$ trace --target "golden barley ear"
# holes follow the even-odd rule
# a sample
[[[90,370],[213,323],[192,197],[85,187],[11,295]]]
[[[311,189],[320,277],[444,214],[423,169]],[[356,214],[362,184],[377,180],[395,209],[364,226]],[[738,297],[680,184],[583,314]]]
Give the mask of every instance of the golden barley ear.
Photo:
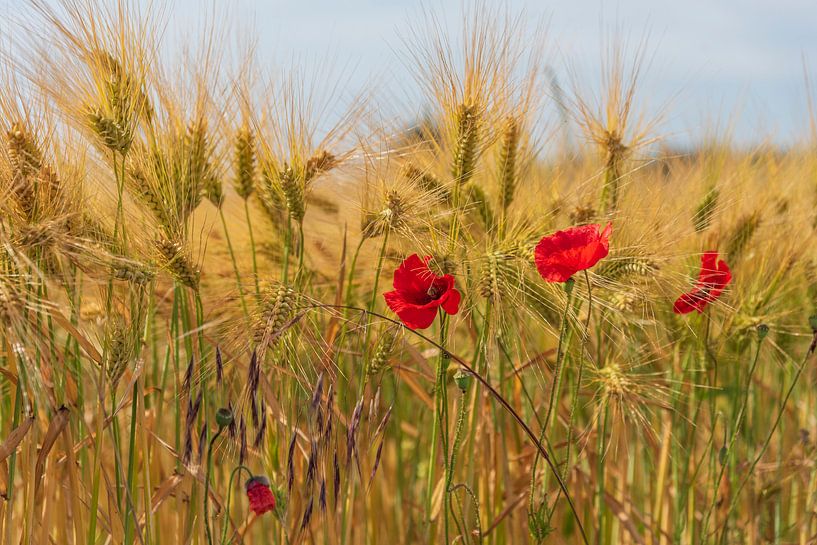
[[[456,135],[452,163],[452,176],[455,184],[464,185],[473,177],[478,152],[480,123],[479,111],[475,105],[461,104],[457,109],[455,116]]]
[[[189,254],[182,243],[177,241],[162,237],[155,241],[155,246],[158,251],[160,260],[160,265],[164,268],[178,281],[182,284],[194,290],[198,290],[200,273],[198,269],[193,265]]]

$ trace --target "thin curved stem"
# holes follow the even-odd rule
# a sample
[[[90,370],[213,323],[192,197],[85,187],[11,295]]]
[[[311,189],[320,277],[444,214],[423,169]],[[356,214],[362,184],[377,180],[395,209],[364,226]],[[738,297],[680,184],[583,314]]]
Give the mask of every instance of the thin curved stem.
[[[550,455],[529,426],[525,422],[520,415],[510,404],[490,383],[487,379],[480,374],[466,361],[452,353],[447,352],[448,357],[460,365],[467,372],[477,380],[511,417],[533,443],[539,453],[546,462],[558,485],[564,495],[577,526],[584,544],[589,545],[587,535],[575,505],[564,481],[561,477]],[[402,328],[407,332],[441,350],[446,350],[432,339],[418,331],[408,328],[400,321],[378,313],[363,308],[344,305],[322,304],[318,303],[302,308],[301,314],[317,309],[343,310],[364,313]],[[284,328],[284,329],[298,322],[302,316],[296,315]]]

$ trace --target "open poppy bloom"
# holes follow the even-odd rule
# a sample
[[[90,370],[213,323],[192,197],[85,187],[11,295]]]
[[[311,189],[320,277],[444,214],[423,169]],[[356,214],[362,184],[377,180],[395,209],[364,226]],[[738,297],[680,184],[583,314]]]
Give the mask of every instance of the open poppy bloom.
[[[402,322],[411,329],[425,329],[432,324],[440,307],[451,316],[458,312],[461,295],[454,286],[455,282],[453,276],[447,274],[440,276],[435,275],[428,266],[431,257],[420,258],[416,253],[403,260],[399,268],[395,270],[393,282],[394,290],[383,294],[389,308],[396,313]]]
[[[613,225],[609,223],[602,231],[600,224],[591,224],[574,227],[543,237],[535,248],[535,263],[538,271],[542,278],[549,282],[565,282],[577,272],[588,269],[609,254],[609,239]]]
[[[718,259],[717,251],[708,251],[701,255],[701,269],[695,287],[690,291],[681,295],[674,303],[673,309],[676,314],[684,314],[694,311],[701,313],[707,305],[718,298],[732,279],[731,271],[725,261]]]
[[[257,515],[261,515],[274,509],[276,504],[274,495],[270,487],[269,480],[263,476],[255,476],[246,481],[245,488],[249,501],[250,509]]]

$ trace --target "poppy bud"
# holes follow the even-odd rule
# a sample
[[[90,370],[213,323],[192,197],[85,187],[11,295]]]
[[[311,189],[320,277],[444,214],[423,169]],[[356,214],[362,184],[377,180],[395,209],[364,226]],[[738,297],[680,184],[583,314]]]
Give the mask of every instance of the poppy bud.
[[[471,381],[471,374],[461,369],[454,375],[454,380],[457,386],[463,393],[467,391]]]
[[[232,411],[228,408],[218,408],[215,417],[216,422],[220,428],[224,428],[228,427],[233,423],[234,417]]]
[[[769,326],[764,323],[760,323],[757,327],[758,340],[761,341],[767,336],[769,331]]]
[[[817,332],[817,314],[816,314],[809,317],[809,322],[811,327],[813,331]]]
[[[565,291],[569,296],[572,292],[573,288],[575,284],[575,278],[571,277],[566,280],[564,284],[564,289]]]
[[[251,478],[246,482],[245,487],[246,493],[249,500],[250,508],[256,515],[261,515],[274,509],[276,504],[274,495],[270,487],[270,482],[266,477],[258,475]]]

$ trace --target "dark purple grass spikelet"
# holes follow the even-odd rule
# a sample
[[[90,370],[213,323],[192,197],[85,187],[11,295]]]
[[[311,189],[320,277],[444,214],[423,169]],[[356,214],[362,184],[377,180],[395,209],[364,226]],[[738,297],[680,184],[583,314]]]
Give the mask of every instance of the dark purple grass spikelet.
[[[324,377],[323,373],[320,373],[316,382],[312,397],[310,406],[313,411],[317,408],[320,402],[322,397],[323,383]]]
[[[185,373],[182,386],[182,395],[186,395],[189,396],[191,387],[192,379],[193,374],[195,369],[195,361],[193,357],[191,357],[187,367]]]
[[[322,513],[326,511],[327,502],[326,501],[326,480],[322,478],[320,484],[319,502]]]
[[[300,528],[302,532],[308,525],[313,515],[314,501],[311,497],[304,513],[301,524]]]
[[[206,424],[203,424],[200,431],[199,435],[197,457],[198,463],[200,464],[202,463],[205,447],[207,440],[208,429]]]
[[[254,448],[259,448],[263,442],[267,426],[266,405],[262,398],[260,403],[259,414],[259,423],[257,426],[257,430],[253,445]]]
[[[335,450],[333,454],[333,505],[337,507],[337,503],[340,490],[340,483],[341,479],[340,474],[340,468],[338,459],[337,450]]]
[[[215,354],[216,370],[216,378],[217,384],[221,385],[223,381],[223,374],[224,370],[222,356],[219,348],[217,345]]]
[[[364,401],[362,397],[361,399],[356,405],[353,412],[352,418],[351,418],[347,432],[347,451],[346,455],[347,465],[352,463],[352,454],[356,445],[356,432],[359,425]]]
[[[296,442],[297,435],[294,430],[291,439],[288,450],[287,473],[287,485],[288,493],[291,493],[294,481],[294,458]]]
[[[228,431],[229,437],[234,441],[237,437],[237,427],[236,420],[234,417],[230,422],[228,427]],[[231,401],[228,401],[228,409],[233,415],[235,412]]]
[[[194,426],[202,403],[202,393],[200,390],[195,400],[188,398],[188,404],[185,422],[185,439],[182,459],[183,463],[187,464],[191,461],[193,446],[193,440],[192,438]]]
[[[239,450],[239,464],[243,464],[247,458],[247,435],[245,419],[244,419],[243,414],[240,419],[239,426],[240,449]]]

